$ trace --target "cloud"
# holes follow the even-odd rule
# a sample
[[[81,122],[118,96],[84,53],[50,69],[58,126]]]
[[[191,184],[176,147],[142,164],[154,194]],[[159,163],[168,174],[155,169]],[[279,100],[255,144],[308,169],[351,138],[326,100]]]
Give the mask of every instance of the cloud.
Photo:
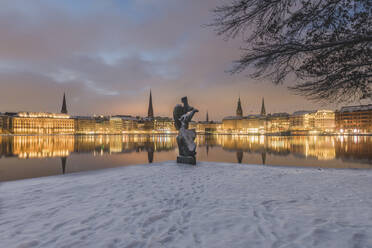
[[[201,109],[200,118],[204,118],[207,109],[211,118],[220,119],[224,116],[234,114],[237,97],[241,96],[245,112],[258,112],[261,100],[261,96],[265,96],[268,111],[291,111],[308,106],[309,103],[300,97],[290,95],[284,87],[277,87],[265,82],[258,84],[243,75],[231,75],[225,72],[231,66],[231,62],[239,57],[239,40],[227,42],[216,36],[212,29],[203,26],[212,20],[211,10],[221,1],[215,0],[191,0],[187,1],[163,0],[102,1],[98,0],[66,1],[49,0],[21,1],[6,0],[0,13],[0,111],[21,110],[58,112],[61,96],[65,90],[68,94],[69,111],[75,114],[122,114],[145,115],[147,111],[148,94],[151,87],[153,93],[155,114],[160,115],[171,116],[172,108],[182,96],[189,95],[190,103]]]

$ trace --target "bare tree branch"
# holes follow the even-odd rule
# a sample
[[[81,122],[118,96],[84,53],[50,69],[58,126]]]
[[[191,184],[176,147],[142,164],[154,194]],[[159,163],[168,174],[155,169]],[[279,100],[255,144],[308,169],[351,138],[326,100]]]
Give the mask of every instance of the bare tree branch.
[[[230,73],[240,73],[251,67],[255,69],[250,75],[255,78],[260,77],[270,77],[275,84],[286,82],[290,74],[297,77],[296,85],[288,87],[298,94],[317,100],[339,101],[364,99],[372,97],[372,1],[368,0],[232,0],[231,3],[218,7],[214,11],[215,19],[211,26],[215,27],[217,34],[223,35],[228,39],[243,35],[247,46],[241,49],[242,55],[240,59],[234,62],[234,66]]]

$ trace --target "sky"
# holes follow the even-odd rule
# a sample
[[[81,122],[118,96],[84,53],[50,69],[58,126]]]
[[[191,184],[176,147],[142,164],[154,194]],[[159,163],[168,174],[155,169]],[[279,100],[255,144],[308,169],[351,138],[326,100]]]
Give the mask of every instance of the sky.
[[[180,102],[181,97],[188,95],[189,103],[200,111],[196,116],[195,120],[204,120],[207,110],[211,120],[220,120],[226,116],[235,115],[237,100],[240,95],[244,115],[259,113],[263,96],[267,113],[282,112],[291,113],[296,110],[327,109],[335,109],[341,106],[311,102],[287,90],[288,84],[276,86],[264,79],[251,79],[246,72],[233,75],[226,72],[231,68],[233,61],[239,58],[242,42],[240,38],[226,41],[222,36],[217,36],[213,28],[206,26],[213,21],[212,9],[221,3],[221,0],[84,0],[3,0],[0,10],[0,112],[13,111],[33,111],[60,112],[63,93],[66,92],[68,110],[71,115],[89,115],[98,114],[107,115],[122,114],[146,116],[147,112],[149,91],[152,90],[154,112],[156,116],[172,116],[173,107]]]

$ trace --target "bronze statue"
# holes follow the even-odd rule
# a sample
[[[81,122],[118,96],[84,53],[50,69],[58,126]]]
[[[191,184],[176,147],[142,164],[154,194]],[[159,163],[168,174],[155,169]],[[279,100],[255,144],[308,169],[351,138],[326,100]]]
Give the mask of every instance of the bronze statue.
[[[179,155],[177,158],[177,163],[184,163],[196,165],[196,159],[195,157],[196,153],[196,145],[194,141],[196,137],[196,133],[194,129],[188,129],[189,123],[192,119],[194,115],[198,110],[190,106],[188,103],[187,97],[183,97],[182,99],[183,106],[179,104],[175,106],[173,113],[175,124],[176,129],[179,130],[178,136],[177,137],[177,141],[179,149]]]

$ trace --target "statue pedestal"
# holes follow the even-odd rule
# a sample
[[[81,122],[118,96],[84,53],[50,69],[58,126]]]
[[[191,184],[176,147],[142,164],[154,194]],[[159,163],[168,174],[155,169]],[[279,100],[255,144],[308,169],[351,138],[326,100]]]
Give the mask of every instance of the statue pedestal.
[[[196,158],[192,156],[177,156],[177,163],[189,164],[196,165]]]

